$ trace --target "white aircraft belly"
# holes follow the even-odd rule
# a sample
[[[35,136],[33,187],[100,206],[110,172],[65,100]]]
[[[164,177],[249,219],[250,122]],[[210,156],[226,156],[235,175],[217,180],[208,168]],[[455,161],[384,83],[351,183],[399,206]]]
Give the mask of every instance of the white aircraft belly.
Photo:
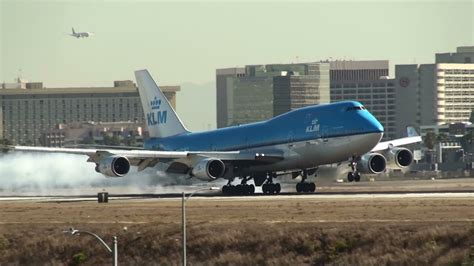
[[[345,161],[354,155],[361,155],[370,151],[381,139],[383,133],[372,133],[368,134],[336,137],[327,139],[319,139],[280,145],[266,148],[271,148],[283,150],[285,159],[282,161],[274,164],[251,167],[249,172],[257,172],[278,171],[309,168],[315,167],[321,165]]]
[[[262,147],[249,150],[256,153],[262,150],[278,150],[284,152],[284,160],[273,164],[258,165],[249,167],[243,175],[249,175],[258,172],[270,172],[295,170],[311,168],[321,165],[346,161],[354,155],[361,155],[370,151],[379,141],[382,137],[382,133],[371,133],[369,134],[337,137],[326,139],[318,139],[271,146]],[[159,162],[154,168],[160,172],[165,172],[170,164]]]

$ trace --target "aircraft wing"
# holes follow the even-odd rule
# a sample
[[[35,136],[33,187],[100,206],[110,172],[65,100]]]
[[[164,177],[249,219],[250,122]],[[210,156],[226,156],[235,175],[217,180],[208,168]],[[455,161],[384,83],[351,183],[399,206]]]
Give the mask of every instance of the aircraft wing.
[[[85,155],[89,156],[90,158],[94,158],[98,154],[102,154],[119,155],[124,156],[130,158],[138,158],[142,157],[153,158],[182,158],[188,155],[186,152],[178,152],[174,151],[170,152],[166,151],[156,151],[142,150],[102,149],[92,149],[70,148],[56,148],[44,147],[22,146],[12,146],[11,149],[17,151],[37,152],[58,153]]]
[[[62,153],[69,154],[88,155],[88,162],[100,163],[105,158],[113,156],[120,156],[125,157],[129,160],[131,165],[138,166],[140,171],[147,167],[151,167],[155,165],[160,161],[169,163],[175,161],[191,167],[199,160],[205,158],[212,158],[224,161],[253,161],[259,163],[272,163],[283,159],[283,153],[275,151],[267,152],[255,153],[236,151],[166,151],[118,149],[91,149],[69,148],[35,147],[31,146],[9,146],[9,150],[32,152]]]
[[[416,143],[421,142],[422,140],[420,136],[416,136],[418,137],[409,137],[391,140],[389,141],[380,142],[371,150],[372,152],[385,150],[390,148],[393,147],[401,146]]]
[[[422,142],[422,138],[418,134],[413,127],[407,127],[407,137],[403,138],[396,139],[388,141],[380,142],[371,150],[372,152],[385,150],[389,149],[393,147],[401,146],[416,143]]]

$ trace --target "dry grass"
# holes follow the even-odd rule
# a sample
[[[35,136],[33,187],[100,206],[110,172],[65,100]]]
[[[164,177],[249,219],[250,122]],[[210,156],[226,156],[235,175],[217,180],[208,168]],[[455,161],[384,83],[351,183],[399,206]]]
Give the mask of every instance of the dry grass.
[[[350,201],[334,199],[285,199],[244,201],[235,199],[222,201],[196,199],[188,203],[188,262],[192,265],[459,265],[468,259],[471,247],[474,243],[474,203],[472,199],[355,199]],[[73,236],[62,234],[62,230],[72,226],[101,234],[111,243],[112,235],[117,235],[119,240],[119,260],[122,265],[179,265],[181,255],[180,200],[146,200],[142,201],[114,201],[108,204],[99,204],[91,202],[69,203],[25,203],[18,202],[0,203],[0,265],[15,265],[93,265],[110,264],[111,260],[104,249],[94,240],[86,236]]]

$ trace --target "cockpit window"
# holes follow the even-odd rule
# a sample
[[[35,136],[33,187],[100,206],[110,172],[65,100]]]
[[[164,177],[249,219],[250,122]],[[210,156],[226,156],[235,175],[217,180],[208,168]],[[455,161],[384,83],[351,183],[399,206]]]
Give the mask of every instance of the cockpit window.
[[[353,107],[349,107],[345,110],[347,111],[358,110],[366,110],[364,106],[351,106]]]

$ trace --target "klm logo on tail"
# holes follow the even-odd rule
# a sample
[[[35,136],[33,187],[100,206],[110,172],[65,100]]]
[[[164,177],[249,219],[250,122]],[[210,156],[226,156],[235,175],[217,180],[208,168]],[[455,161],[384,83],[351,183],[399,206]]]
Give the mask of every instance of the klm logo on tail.
[[[160,111],[161,104],[162,100],[155,97],[150,103],[150,104],[152,111],[148,113],[147,114],[147,122],[148,126],[152,126],[160,124],[166,124],[167,120],[167,112],[166,110]]]

